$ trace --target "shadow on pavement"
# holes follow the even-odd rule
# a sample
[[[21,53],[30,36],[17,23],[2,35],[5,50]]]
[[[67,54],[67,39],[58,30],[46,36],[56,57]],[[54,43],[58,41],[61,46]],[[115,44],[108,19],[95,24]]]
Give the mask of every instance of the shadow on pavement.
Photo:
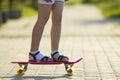
[[[17,76],[19,75],[10,76],[6,77],[8,76],[4,77],[0,77],[0,78],[4,79],[17,80],[27,80],[31,79],[38,80],[47,80],[51,79],[49,80],[54,79],[60,79],[60,78],[64,79],[68,78],[66,79],[72,79],[72,77],[67,75],[67,74],[63,75],[56,75],[54,76],[48,75],[34,76]]]

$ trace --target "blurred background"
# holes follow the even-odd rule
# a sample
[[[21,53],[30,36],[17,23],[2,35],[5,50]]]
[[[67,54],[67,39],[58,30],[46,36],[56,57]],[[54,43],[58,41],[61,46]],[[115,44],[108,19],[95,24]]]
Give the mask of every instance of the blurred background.
[[[37,5],[37,0],[0,0],[0,24],[6,23],[8,20],[9,19],[17,19],[23,17],[28,17],[29,15],[29,17],[33,15],[35,15],[37,7],[36,3]]]
[[[37,0],[0,0],[0,24],[6,23],[8,20],[13,19],[23,18],[30,17],[37,14]],[[65,3],[65,5],[70,6],[83,4],[87,4],[94,5],[99,8],[102,12],[105,18],[120,18],[120,0],[69,0],[69,1]]]

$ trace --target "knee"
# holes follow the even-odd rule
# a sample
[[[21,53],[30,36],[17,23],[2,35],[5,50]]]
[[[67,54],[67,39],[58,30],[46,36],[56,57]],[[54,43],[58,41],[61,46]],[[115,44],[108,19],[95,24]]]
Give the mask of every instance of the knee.
[[[62,18],[62,14],[58,13],[59,14],[53,14],[52,19],[53,23],[54,23],[58,24],[56,25],[61,24]]]
[[[61,20],[62,18],[62,13],[56,13],[55,16],[56,20]]]
[[[42,22],[46,21],[45,22],[49,19],[49,14],[47,15],[39,15],[37,21],[44,21]]]
[[[55,19],[59,21],[58,22],[60,21],[61,23],[62,18],[62,14],[59,14],[55,17],[58,19]]]

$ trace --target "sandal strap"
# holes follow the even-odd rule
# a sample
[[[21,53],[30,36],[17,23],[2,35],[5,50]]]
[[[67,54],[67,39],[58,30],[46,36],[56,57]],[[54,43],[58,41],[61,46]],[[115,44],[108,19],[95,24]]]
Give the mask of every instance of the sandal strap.
[[[64,57],[65,58],[69,58],[63,55],[59,55],[59,57],[57,59],[53,57],[60,52],[57,52],[59,51],[56,52],[52,54],[51,55],[54,61],[62,61]]]
[[[52,54],[51,55],[52,57],[58,53],[60,53],[58,51]]]
[[[58,58],[58,61],[62,61],[64,57],[65,58],[68,58],[66,56],[62,55],[61,54]]]
[[[36,57],[40,52],[41,51],[36,52],[35,54],[29,53],[34,59],[35,60],[37,60]]]
[[[52,54],[51,55],[54,61],[59,61],[55,59],[54,56],[59,53],[58,51]]]
[[[49,59],[49,57],[48,56],[44,56],[40,61],[48,61]]]

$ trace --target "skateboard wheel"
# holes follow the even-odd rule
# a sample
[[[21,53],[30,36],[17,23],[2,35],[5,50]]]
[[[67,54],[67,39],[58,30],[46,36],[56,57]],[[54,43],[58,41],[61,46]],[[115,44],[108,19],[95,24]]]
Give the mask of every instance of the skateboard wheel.
[[[70,76],[72,76],[74,73],[73,69],[67,69],[67,74]]]
[[[17,69],[17,73],[19,76],[23,76],[25,73],[25,71],[21,68],[19,68]]]
[[[75,73],[74,72],[73,67],[71,67],[69,66],[66,70],[68,75],[71,76]]]

